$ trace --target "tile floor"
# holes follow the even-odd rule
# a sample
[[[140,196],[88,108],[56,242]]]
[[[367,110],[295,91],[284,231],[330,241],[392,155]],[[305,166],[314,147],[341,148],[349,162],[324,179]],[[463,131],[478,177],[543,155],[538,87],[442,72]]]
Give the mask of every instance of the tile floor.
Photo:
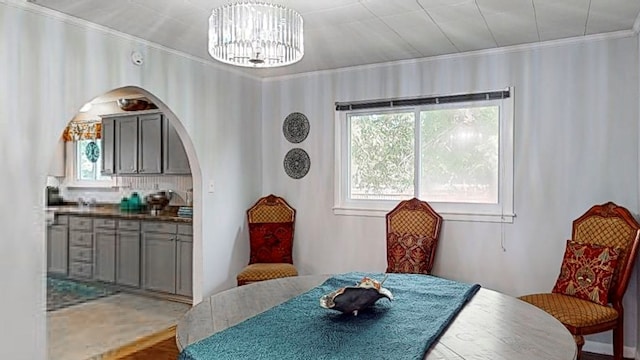
[[[190,309],[190,305],[125,293],[118,294],[47,313],[48,360],[77,360],[100,359],[104,353],[116,349],[140,338],[163,330],[177,323],[181,316]]]

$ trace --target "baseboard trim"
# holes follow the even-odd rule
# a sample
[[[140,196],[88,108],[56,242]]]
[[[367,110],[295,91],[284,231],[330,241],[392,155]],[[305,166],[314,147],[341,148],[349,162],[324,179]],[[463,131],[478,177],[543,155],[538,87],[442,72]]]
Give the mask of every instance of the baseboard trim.
[[[611,343],[604,343],[586,340],[582,350],[588,352],[599,354],[608,355],[613,355],[613,349]],[[636,347],[625,346],[623,352],[623,357],[633,359],[640,360],[636,351]]]
[[[151,347],[171,337],[175,337],[176,331],[176,325],[166,329],[139,339],[119,348],[104,354],[103,354],[101,359],[106,360],[114,360],[121,359],[128,356]]]

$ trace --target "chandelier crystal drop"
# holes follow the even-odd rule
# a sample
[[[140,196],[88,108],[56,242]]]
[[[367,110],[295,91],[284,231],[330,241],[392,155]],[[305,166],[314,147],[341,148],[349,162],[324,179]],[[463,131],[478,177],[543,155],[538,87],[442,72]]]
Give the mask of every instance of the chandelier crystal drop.
[[[213,10],[209,20],[209,53],[214,59],[228,64],[246,67],[275,67],[289,65],[297,62],[304,56],[303,33],[303,20],[301,15],[297,12],[279,5],[255,1],[242,1],[232,4],[228,4]]]

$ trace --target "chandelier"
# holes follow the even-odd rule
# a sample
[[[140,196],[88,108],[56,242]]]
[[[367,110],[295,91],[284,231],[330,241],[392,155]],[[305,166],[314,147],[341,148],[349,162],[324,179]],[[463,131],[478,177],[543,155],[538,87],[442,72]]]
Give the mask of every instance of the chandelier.
[[[250,0],[225,5],[213,10],[209,20],[209,53],[214,59],[228,64],[246,67],[273,67],[289,65],[297,62],[304,56],[303,35],[303,19],[299,13],[279,5]]]

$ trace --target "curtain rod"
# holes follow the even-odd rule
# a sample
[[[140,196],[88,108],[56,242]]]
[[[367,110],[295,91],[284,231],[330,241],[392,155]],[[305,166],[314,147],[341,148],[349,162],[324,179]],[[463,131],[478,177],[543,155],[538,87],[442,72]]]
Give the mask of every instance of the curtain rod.
[[[452,95],[412,98],[408,98],[384,100],[375,100],[351,102],[336,102],[336,111],[344,111],[365,109],[378,108],[387,108],[407,106],[427,105],[473,101],[490,100],[502,99],[510,97],[510,90],[506,90]]]

